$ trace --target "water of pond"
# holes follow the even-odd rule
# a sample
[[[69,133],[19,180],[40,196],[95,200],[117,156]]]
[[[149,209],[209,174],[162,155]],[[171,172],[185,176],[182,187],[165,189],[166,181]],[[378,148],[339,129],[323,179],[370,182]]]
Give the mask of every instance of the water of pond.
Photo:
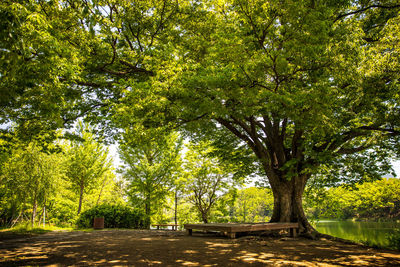
[[[316,222],[316,228],[319,232],[341,238],[355,241],[360,242],[366,242],[371,245],[375,245],[383,247],[387,247],[389,243],[388,242],[388,235],[389,235],[395,232],[395,230],[400,229],[400,222],[367,222],[347,221],[327,220],[325,221],[320,221]]]

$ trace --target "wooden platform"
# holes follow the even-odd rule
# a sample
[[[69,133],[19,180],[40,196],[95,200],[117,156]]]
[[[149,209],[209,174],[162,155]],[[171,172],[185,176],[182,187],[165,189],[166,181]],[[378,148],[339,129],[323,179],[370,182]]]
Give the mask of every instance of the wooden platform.
[[[211,231],[222,232],[226,235],[231,238],[236,238],[236,233],[241,232],[266,231],[264,230],[280,230],[289,229],[291,237],[296,237],[298,233],[298,229],[299,227],[298,223],[211,223],[209,224],[184,224],[184,227],[189,235],[192,235],[193,230],[200,230]]]

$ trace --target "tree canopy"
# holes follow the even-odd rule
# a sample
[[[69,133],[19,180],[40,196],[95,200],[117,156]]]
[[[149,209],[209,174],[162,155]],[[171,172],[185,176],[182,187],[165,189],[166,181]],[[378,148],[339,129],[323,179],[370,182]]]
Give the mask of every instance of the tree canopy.
[[[274,194],[274,209],[271,221],[298,221],[306,233],[313,230],[305,217],[301,201],[304,188],[312,176],[321,181],[328,180],[326,173],[336,173],[332,182],[343,174],[354,173],[355,180],[369,180],[388,170],[390,157],[400,153],[399,88],[400,63],[399,44],[400,6],[397,1],[315,1],[207,0],[191,1],[169,0],[131,1],[6,1],[0,5],[3,18],[0,39],[2,64],[0,68],[3,122],[13,121],[30,130],[62,128],[80,116],[100,124],[98,129],[118,138],[121,129],[140,135],[145,130],[179,128],[190,136],[211,140],[240,163],[252,161],[259,172],[264,174]]]

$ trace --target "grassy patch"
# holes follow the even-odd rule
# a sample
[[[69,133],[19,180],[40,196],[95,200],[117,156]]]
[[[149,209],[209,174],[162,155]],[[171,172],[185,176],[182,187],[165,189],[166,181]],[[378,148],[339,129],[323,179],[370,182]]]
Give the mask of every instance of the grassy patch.
[[[21,224],[11,228],[6,228],[0,229],[0,239],[10,239],[28,237],[42,234],[53,231],[71,231],[74,229],[72,228],[62,228],[54,226],[36,227],[32,227],[28,224]]]

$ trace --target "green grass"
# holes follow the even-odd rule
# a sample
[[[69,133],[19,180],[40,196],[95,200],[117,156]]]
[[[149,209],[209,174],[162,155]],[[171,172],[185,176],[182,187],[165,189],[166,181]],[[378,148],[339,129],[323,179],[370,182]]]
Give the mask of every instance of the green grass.
[[[45,227],[41,226],[37,226],[33,227],[28,223],[22,223],[18,225],[11,228],[4,228],[0,229],[0,239],[10,239],[24,237],[28,237],[36,235],[44,234],[53,231],[72,231],[75,229],[71,228],[63,228],[50,225],[46,225]]]

